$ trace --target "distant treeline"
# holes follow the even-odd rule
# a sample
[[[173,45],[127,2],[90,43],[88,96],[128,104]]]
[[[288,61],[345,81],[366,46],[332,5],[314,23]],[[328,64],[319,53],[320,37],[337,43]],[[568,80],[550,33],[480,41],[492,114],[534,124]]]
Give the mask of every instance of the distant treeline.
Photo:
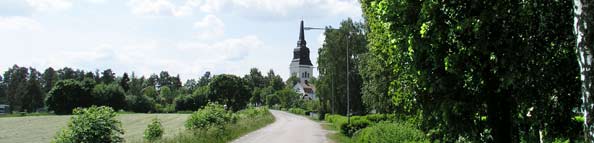
[[[41,72],[31,67],[22,67],[15,65],[0,75],[0,104],[9,104],[11,112],[53,112],[57,114],[70,114],[75,107],[89,107],[93,105],[99,106],[103,105],[112,107],[117,110],[136,112],[161,112],[194,111],[210,102],[216,102],[227,105],[229,109],[237,111],[244,108],[249,104],[257,106],[266,105],[289,108],[297,106],[299,96],[290,88],[297,79],[291,78],[285,83],[282,78],[271,70],[264,76],[257,68],[252,68],[249,74],[242,77],[226,74],[216,75],[206,72],[197,79],[189,79],[182,84],[179,75],[173,76],[166,71],[150,75],[149,77],[139,76],[134,73],[122,73],[120,77],[110,69],[103,70],[87,71],[66,67],[56,70],[50,67]],[[299,105],[303,106],[302,101]]]

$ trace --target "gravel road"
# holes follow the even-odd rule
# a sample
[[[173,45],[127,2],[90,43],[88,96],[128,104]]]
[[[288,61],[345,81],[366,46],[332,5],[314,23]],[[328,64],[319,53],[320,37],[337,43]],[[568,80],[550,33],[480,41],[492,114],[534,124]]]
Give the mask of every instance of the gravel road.
[[[273,115],[277,120],[273,123],[256,131],[250,133],[232,142],[235,143],[329,143],[330,141],[325,135],[329,132],[321,128],[320,124],[305,117],[289,113],[282,111],[274,110],[270,110]]]

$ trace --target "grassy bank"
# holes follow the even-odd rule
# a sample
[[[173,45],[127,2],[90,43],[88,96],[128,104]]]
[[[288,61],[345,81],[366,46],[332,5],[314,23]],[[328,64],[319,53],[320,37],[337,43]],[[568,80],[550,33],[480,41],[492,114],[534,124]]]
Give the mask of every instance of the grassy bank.
[[[44,115],[42,116],[7,117],[0,118],[0,142],[13,143],[20,143],[24,142],[31,143],[42,143],[49,142],[62,127],[65,127],[67,122],[71,116],[67,115]],[[122,122],[123,129],[125,130],[124,139],[128,142],[136,140],[142,140],[142,135],[147,125],[152,118],[156,117],[162,120],[165,132],[164,137],[171,137],[184,131],[183,123],[190,114],[119,114],[116,118]]]
[[[261,108],[259,109],[248,109],[234,113],[237,118],[236,122],[232,123],[226,124],[221,128],[216,128],[212,127],[205,130],[191,131],[187,131],[176,135],[170,138],[165,138],[157,142],[170,143],[188,142],[203,143],[222,143],[231,141],[242,136],[243,135],[261,128],[275,121],[275,119],[271,113],[265,108]],[[247,110],[261,110],[264,112],[261,114],[254,114]]]

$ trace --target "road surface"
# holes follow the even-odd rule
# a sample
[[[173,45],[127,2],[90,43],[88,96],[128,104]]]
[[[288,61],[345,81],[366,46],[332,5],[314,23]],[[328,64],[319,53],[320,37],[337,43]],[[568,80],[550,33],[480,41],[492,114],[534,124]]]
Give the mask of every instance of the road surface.
[[[319,123],[313,121],[307,118],[282,111],[274,110],[270,110],[273,115],[277,120],[273,123],[256,131],[250,133],[232,142],[235,143],[327,143],[331,141],[325,136],[329,131],[324,130]]]

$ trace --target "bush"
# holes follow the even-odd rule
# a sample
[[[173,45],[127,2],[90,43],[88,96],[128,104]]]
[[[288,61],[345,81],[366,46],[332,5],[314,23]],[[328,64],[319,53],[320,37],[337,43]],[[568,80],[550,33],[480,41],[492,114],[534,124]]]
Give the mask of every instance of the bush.
[[[157,118],[153,118],[151,123],[147,126],[147,128],[144,133],[144,138],[149,141],[152,142],[162,138],[163,132],[163,128],[161,123],[159,119]]]
[[[147,113],[152,111],[152,112],[156,111],[155,106],[156,102],[152,100],[153,99],[144,95],[128,95],[127,97],[126,95],[127,108],[130,112],[131,111],[138,113]]]
[[[301,115],[305,115],[306,113],[307,112],[303,109],[299,108],[290,108],[288,111],[295,114]]]
[[[97,84],[92,90],[91,94],[93,98],[93,105],[102,106],[108,106],[113,108],[117,110],[123,109],[126,105],[126,98],[124,90],[117,84]]]
[[[187,110],[194,111],[205,105],[207,101],[208,93],[208,87],[206,86],[204,87],[200,87],[196,89],[192,95],[185,95],[179,96],[174,100],[175,104],[175,109],[176,111],[180,111]]]
[[[368,114],[370,115],[366,115],[365,118],[370,121],[374,123],[377,123],[383,121],[394,121],[395,119],[395,115],[393,114]]]
[[[372,123],[368,120],[364,119],[354,119],[352,118],[350,122],[351,123],[346,123],[340,124],[340,131],[345,135],[350,137],[352,136],[358,131],[370,125]]]
[[[101,107],[92,106],[92,107],[84,109],[78,108],[73,111],[74,115],[71,118],[68,124],[67,128],[61,130],[57,135],[52,142],[55,143],[79,143],[84,142],[91,143],[108,142],[115,143],[124,141],[121,136],[124,132],[119,121],[115,119],[116,114],[112,108],[103,106]]]
[[[92,85],[87,85],[75,80],[70,79],[66,80],[58,81],[54,86],[49,93],[47,98],[45,102],[48,107],[48,110],[53,110],[57,114],[70,114],[74,108],[81,107],[88,107],[92,105],[93,100],[91,94]]]
[[[353,141],[357,143],[391,143],[414,142],[429,142],[422,131],[415,128],[411,126],[400,123],[381,122],[370,127],[366,128],[362,130],[357,134],[353,137]]]
[[[185,127],[189,130],[206,130],[209,128],[213,127],[217,128],[221,128],[227,123],[232,121],[232,114],[227,111],[226,111],[222,105],[211,103],[207,104],[204,108],[200,109],[192,114],[187,121],[186,120]]]

